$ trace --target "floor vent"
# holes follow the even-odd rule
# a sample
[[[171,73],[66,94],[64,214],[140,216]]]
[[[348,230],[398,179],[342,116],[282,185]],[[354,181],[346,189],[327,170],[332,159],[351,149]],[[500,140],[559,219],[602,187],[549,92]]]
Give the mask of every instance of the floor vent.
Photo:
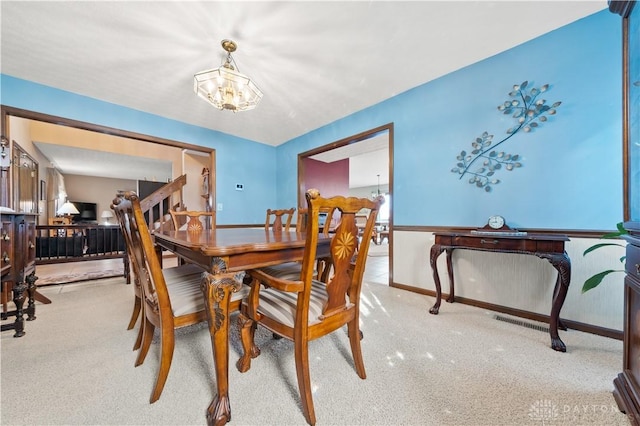
[[[539,325],[530,323],[520,320],[510,318],[499,315],[495,315],[494,319],[501,321],[507,322],[513,324],[529,328],[536,330],[545,332],[549,332],[549,327],[547,326]]]

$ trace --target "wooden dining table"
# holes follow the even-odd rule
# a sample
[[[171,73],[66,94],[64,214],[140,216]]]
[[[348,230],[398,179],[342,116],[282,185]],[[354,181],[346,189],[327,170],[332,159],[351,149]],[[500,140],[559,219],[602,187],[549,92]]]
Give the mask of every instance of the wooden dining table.
[[[208,271],[203,276],[202,287],[205,303],[212,346],[217,392],[207,410],[207,424],[212,425],[225,425],[231,418],[228,377],[229,359],[229,303],[231,294],[239,290],[243,284],[240,276],[243,271],[293,261],[302,260],[306,238],[304,233],[277,231],[253,228],[217,228],[213,230],[189,231],[157,231],[154,236],[157,245],[172,252],[188,261],[199,265]],[[328,257],[330,238],[320,234],[318,241],[317,258]]]

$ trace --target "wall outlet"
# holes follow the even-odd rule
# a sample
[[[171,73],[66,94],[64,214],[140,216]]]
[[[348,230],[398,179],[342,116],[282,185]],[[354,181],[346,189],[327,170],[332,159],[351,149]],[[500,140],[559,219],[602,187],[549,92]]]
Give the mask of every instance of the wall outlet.
[[[223,203],[217,203],[217,207],[216,210],[218,211],[222,211],[223,209]]]
[[[244,188],[243,184],[236,184],[235,190],[236,189],[238,191],[242,191]]]

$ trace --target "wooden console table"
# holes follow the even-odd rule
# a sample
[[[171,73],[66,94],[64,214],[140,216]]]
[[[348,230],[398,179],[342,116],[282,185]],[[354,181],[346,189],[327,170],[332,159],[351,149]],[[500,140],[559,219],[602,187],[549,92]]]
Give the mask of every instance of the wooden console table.
[[[570,260],[564,248],[564,243],[569,240],[567,236],[561,235],[532,234],[520,232],[497,232],[488,231],[484,232],[435,232],[435,242],[430,251],[430,263],[436,288],[436,302],[430,310],[430,314],[438,314],[441,302],[441,285],[437,268],[437,259],[442,252],[446,250],[447,267],[450,285],[450,290],[447,302],[455,302],[452,258],[453,249],[461,249],[533,255],[549,261],[558,272],[557,278],[553,294],[550,322],[551,347],[555,350],[565,352],[567,347],[558,336],[559,314],[565,299],[570,281]],[[563,325],[561,329],[567,329]]]

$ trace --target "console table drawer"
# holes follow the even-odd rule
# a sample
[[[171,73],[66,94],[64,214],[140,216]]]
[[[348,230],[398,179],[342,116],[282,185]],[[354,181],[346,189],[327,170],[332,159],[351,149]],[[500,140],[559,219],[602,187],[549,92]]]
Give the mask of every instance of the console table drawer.
[[[454,236],[450,243],[443,242],[444,245],[452,245],[458,248],[482,249],[493,250],[515,251],[538,252],[545,252],[564,253],[564,243],[560,241],[517,238],[504,238],[488,236]]]
[[[629,243],[626,248],[626,261],[625,259],[626,271],[629,276],[633,276],[638,280],[640,280],[640,247],[633,244]]]
[[[486,248],[493,250],[526,250],[535,251],[536,246],[536,242],[534,241],[519,239],[513,239],[497,238],[490,236],[484,236],[480,237],[454,237],[454,244],[459,247]]]

